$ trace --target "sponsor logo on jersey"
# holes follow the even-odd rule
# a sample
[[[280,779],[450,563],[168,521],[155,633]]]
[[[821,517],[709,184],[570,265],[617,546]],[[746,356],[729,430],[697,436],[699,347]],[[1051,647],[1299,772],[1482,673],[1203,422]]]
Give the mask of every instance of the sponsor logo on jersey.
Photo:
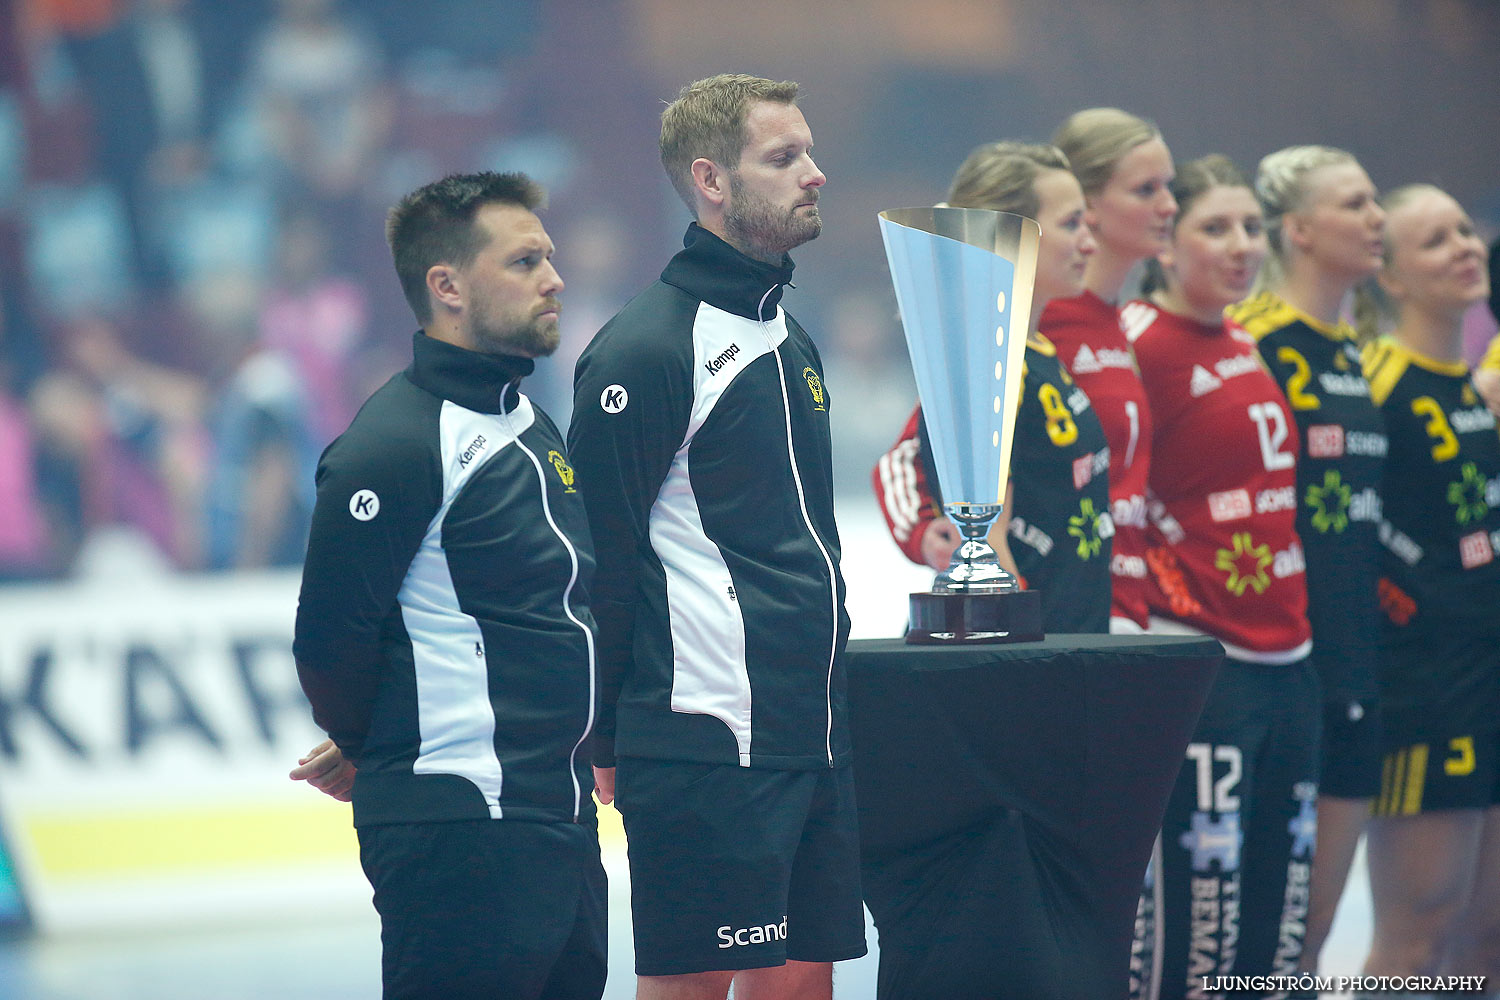
[[[1475,463],[1471,462],[1463,464],[1460,481],[1449,483],[1447,491],[1447,500],[1455,509],[1455,517],[1459,525],[1464,526],[1481,521],[1488,513],[1490,508],[1487,501],[1488,483],[1479,472]]]
[[[1146,502],[1143,496],[1138,494],[1127,497],[1121,497],[1114,500],[1111,506],[1111,516],[1116,525],[1121,525],[1134,528],[1144,528],[1146,524]]]
[[[1236,597],[1242,596],[1247,589],[1253,589],[1256,594],[1262,593],[1270,586],[1269,570],[1275,558],[1269,546],[1263,543],[1257,544],[1249,532],[1235,532],[1231,540],[1232,548],[1218,549],[1215,556],[1215,568],[1226,574],[1225,585],[1227,590]]]
[[[575,474],[573,469],[559,452],[553,450],[548,452],[548,460],[556,470],[560,480],[566,488],[564,492],[569,493],[577,492],[574,486]]]
[[[1009,528],[1009,533],[1018,541],[1029,546],[1045,558],[1051,551],[1054,545],[1054,540],[1041,529],[1034,525],[1027,523],[1023,517],[1012,517]]]
[[[1221,380],[1200,365],[1193,365],[1189,386],[1190,394],[1194,399],[1200,397],[1220,388],[1222,384]]]
[[[741,350],[737,344],[732,343],[716,357],[706,362],[704,368],[712,375],[716,375],[727,365],[732,362]]]
[[[1378,530],[1380,540],[1390,552],[1409,566],[1415,567],[1423,559],[1424,551],[1421,546],[1387,521],[1381,521]]]
[[[1069,517],[1068,534],[1077,540],[1076,550],[1080,559],[1087,560],[1099,554],[1104,540],[1111,537],[1114,533],[1113,525],[1107,512],[1095,511],[1093,498],[1085,497],[1081,500],[1079,514]]]
[[[608,413],[616,414],[624,410],[628,404],[628,391],[620,384],[611,384],[601,392],[600,401],[601,409]]]
[[[378,497],[372,490],[362,489],[355,492],[351,497],[349,503],[349,510],[351,515],[359,521],[368,521],[377,516],[380,508],[380,502]]]
[[[787,932],[787,921],[784,915],[781,922],[735,929],[728,925],[723,925],[717,928],[716,935],[719,940],[718,949],[728,949],[734,947],[761,944],[771,941],[785,940]]]
[[[1494,558],[1494,550],[1491,539],[1488,533],[1480,531],[1462,537],[1459,541],[1459,546],[1462,565],[1464,569],[1473,569],[1492,562]]]
[[[1263,490],[1257,493],[1255,503],[1255,510],[1257,514],[1262,514],[1295,509],[1297,503],[1295,485]]]
[[[1349,523],[1349,511],[1352,501],[1352,489],[1343,483],[1339,471],[1327,470],[1322,484],[1309,484],[1304,500],[1313,511],[1310,521],[1314,529],[1322,534],[1343,532]]]
[[[1329,394],[1353,397],[1369,397],[1370,393],[1369,384],[1362,375],[1352,373],[1320,372],[1318,376],[1319,383],[1324,391]]]
[[[1177,520],[1166,508],[1160,500],[1153,500],[1148,502],[1147,512],[1149,520],[1163,535],[1167,542],[1173,545],[1181,544],[1186,539],[1186,533]]]
[[[1126,349],[1103,347],[1095,351],[1085,344],[1080,347],[1070,368],[1075,373],[1091,374],[1098,373],[1108,368],[1135,370],[1133,355]]]
[[[1472,433],[1492,429],[1496,424],[1494,415],[1486,406],[1470,409],[1453,411],[1449,415],[1450,422],[1457,433]]]
[[[1375,487],[1365,487],[1351,497],[1349,509],[1349,519],[1354,522],[1378,523],[1383,515],[1383,502]]]
[[[1139,556],[1119,554],[1114,554],[1111,561],[1111,575],[1135,579],[1144,579],[1148,571],[1146,560]]]
[[[1213,367],[1220,379],[1225,380],[1247,374],[1263,371],[1258,355],[1252,354],[1243,354],[1221,359]]]
[[[1308,439],[1307,453],[1310,458],[1319,458],[1334,459],[1342,457],[1345,451],[1345,440],[1344,429],[1339,425],[1310,425],[1308,429]]]
[[[1348,455],[1355,456],[1385,457],[1388,452],[1388,439],[1384,433],[1349,431],[1345,439],[1345,449]]]
[[[1306,569],[1305,555],[1304,551],[1299,543],[1293,542],[1288,548],[1275,553],[1273,560],[1272,573],[1277,579],[1283,579],[1305,573]]]
[[[1223,522],[1248,518],[1253,511],[1248,491],[1243,489],[1235,490],[1213,493],[1207,497],[1211,518],[1216,522]]]
[[[826,409],[824,389],[818,374],[812,367],[804,367],[802,374],[807,383],[815,405],[815,411],[822,411]]]
[[[1378,582],[1378,592],[1381,607],[1391,622],[1399,626],[1407,626],[1417,610],[1415,601],[1390,579],[1382,577]]]
[[[1098,476],[1107,473],[1109,460],[1108,448],[1079,457],[1073,461],[1072,470],[1075,489],[1081,489]]]
[[[476,436],[459,455],[459,462],[460,468],[465,468],[481,453],[487,448],[487,440],[482,434]]]

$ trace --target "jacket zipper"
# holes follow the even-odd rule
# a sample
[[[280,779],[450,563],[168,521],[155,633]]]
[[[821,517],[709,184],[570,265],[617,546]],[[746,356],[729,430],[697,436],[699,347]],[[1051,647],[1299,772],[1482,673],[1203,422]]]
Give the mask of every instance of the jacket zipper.
[[[825,748],[828,766],[835,766],[831,745],[832,724],[831,683],[836,656],[838,636],[838,621],[837,572],[827,548],[813,524],[807,509],[805,494],[797,465],[789,399],[786,386],[785,370],[782,359],[763,314],[765,301],[779,285],[773,285],[762,297],[757,308],[757,316],[764,336],[777,364],[787,439],[789,463],[797,491],[800,513],[824,560],[828,573],[832,613],[832,626],[827,675],[825,685],[825,701],[827,708],[825,738]]]

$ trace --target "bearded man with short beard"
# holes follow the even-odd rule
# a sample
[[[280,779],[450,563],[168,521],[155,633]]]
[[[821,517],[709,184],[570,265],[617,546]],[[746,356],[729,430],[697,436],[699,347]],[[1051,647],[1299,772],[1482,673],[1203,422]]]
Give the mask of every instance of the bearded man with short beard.
[[[833,508],[828,390],[818,349],[778,302],[794,268],[787,252],[820,234],[819,193],[826,179],[811,156],[812,138],[791,84],[727,74],[690,84],[662,114],[661,153],[667,173],[696,219],[663,275],[607,324],[579,359],[570,438],[598,557],[593,606],[599,622],[601,701],[593,759],[600,800],[616,798],[629,836],[638,998],[724,998],[733,982],[736,997],[829,1000],[832,963],[865,954],[843,660],[849,628]]]
[[[421,327],[413,337],[413,363],[382,386],[323,455],[295,628],[294,659],[315,720],[330,735],[291,774],[352,805],[361,858],[382,923],[384,997],[598,1000],[605,986],[607,900],[585,744],[595,715],[595,638],[587,598],[593,559],[586,519],[562,439],[554,423],[519,390],[521,381],[556,345],[561,279],[551,262],[553,246],[536,214],[543,191],[524,175],[483,173],[448,177],[409,194],[389,213],[387,234],[403,291]]]

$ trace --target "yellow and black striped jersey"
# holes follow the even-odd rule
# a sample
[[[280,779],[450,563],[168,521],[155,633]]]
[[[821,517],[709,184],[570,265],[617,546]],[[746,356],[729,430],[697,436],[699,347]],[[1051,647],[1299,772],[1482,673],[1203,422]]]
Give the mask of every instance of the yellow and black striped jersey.
[[[1378,526],[1382,516],[1381,484],[1388,445],[1382,414],[1373,403],[1353,331],[1347,324],[1328,325],[1306,314],[1270,291],[1233,306],[1228,315],[1254,337],[1263,362],[1284,392],[1302,445],[1296,468],[1296,526],[1307,560],[1308,617],[1313,631],[1313,657],[1327,701],[1368,700],[1376,695],[1380,613],[1378,601],[1379,553]]]
[[[1388,617],[1397,628],[1466,621],[1494,634],[1500,601],[1500,439],[1495,418],[1474,390],[1466,363],[1442,361],[1421,355],[1387,337],[1366,345],[1363,367],[1373,398],[1385,416],[1389,448],[1384,489],[1382,601]]]

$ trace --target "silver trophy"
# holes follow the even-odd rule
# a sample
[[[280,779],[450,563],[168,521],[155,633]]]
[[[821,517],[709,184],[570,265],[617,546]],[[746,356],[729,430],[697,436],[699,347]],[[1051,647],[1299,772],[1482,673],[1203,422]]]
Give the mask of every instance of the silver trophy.
[[[1016,215],[978,209],[925,207],[887,210],[878,217],[947,514],[957,523],[963,538],[948,569],[937,575],[930,593],[911,594],[908,643],[1024,641],[1042,638],[1039,593],[1022,590],[1014,576],[1001,567],[986,535],[1003,508],[1010,464],[1014,416],[1022,389],[1024,348],[1029,324],[1040,231],[1038,222]]]

